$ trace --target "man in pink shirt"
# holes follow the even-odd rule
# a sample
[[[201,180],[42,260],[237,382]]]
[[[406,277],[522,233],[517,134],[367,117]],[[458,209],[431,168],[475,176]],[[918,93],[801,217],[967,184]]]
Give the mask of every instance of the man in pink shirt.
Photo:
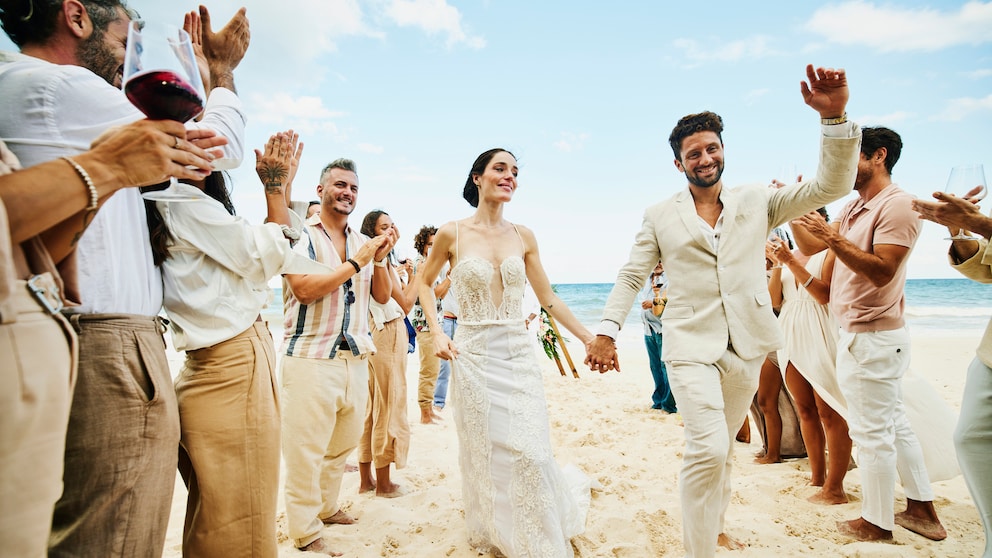
[[[910,338],[904,322],[906,263],[920,231],[920,221],[911,206],[913,197],[891,182],[891,172],[900,155],[903,142],[897,133],[885,127],[864,128],[858,171],[854,187],[859,196],[848,203],[832,226],[814,212],[798,219],[805,227],[795,227],[796,239],[804,253],[811,254],[827,247],[835,252],[837,259],[831,282],[830,307],[841,329],[837,350],[837,370],[839,383],[848,405],[850,435],[857,447],[863,492],[862,517],[837,523],[839,531],[860,540],[889,540],[895,523],[935,541],[947,537],[933,506],[933,495],[919,442],[909,423],[901,397],[901,380],[910,363]],[[894,515],[895,484],[897,469],[907,497],[907,510]]]

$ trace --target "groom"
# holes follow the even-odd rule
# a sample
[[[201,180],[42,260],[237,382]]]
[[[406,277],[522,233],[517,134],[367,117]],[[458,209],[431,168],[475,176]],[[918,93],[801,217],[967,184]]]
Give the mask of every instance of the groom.
[[[856,173],[861,134],[859,126],[847,121],[845,109],[849,94],[844,70],[806,67],[808,82],[801,85],[804,101],[820,114],[822,126],[820,161],[816,179],[778,189],[754,185],[725,190],[721,178],[724,167],[721,117],[709,111],[681,118],[669,138],[675,157],[674,165],[687,179],[689,188],[647,209],[628,261],[621,269],[604,310],[603,319],[585,360],[592,370],[620,369],[614,342],[635,297],[651,270],[661,259],[672,286],[668,292],[668,303],[662,318],[666,339],[663,351],[672,390],[684,420],[686,440],[680,484],[686,557],[713,557],[717,544],[730,548],[743,547],[724,532],[724,518],[730,496],[731,441],[744,419],[757,386],[763,356],[782,345],[767,289],[764,262],[765,239],[774,227],[840,198],[851,191]]]

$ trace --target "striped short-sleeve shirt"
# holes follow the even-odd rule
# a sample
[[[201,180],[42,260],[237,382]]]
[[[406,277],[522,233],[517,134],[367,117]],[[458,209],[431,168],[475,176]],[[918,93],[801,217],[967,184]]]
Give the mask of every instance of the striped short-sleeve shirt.
[[[375,353],[375,347],[370,336],[369,325],[369,303],[371,299],[371,282],[374,271],[373,266],[367,265],[340,288],[309,304],[302,304],[293,294],[288,285],[284,280],[284,354],[304,358],[334,358],[338,350],[347,350],[356,355]],[[316,215],[307,220],[299,241],[293,249],[316,261],[333,266],[351,264],[344,261],[359,250],[369,239],[349,226],[347,230],[346,255],[338,254],[319,217]]]

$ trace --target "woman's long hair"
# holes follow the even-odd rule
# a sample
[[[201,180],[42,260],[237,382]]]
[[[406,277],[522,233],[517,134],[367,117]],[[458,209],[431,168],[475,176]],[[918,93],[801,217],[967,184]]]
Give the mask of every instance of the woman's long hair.
[[[146,211],[146,219],[149,232],[154,264],[159,267],[169,256],[168,248],[175,240],[161,216],[154,201],[144,200]],[[207,195],[221,203],[231,216],[236,214],[227,185],[226,172],[214,171],[204,179],[204,191]],[[142,189],[141,191],[160,190],[162,185]]]

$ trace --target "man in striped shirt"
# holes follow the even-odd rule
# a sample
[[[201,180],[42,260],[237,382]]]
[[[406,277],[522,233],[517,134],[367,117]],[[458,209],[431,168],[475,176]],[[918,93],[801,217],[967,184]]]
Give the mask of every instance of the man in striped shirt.
[[[395,243],[394,231],[370,239],[348,226],[348,217],[356,206],[359,187],[355,163],[347,159],[336,159],[323,169],[317,189],[322,211],[308,219],[295,250],[315,260],[335,267],[334,273],[323,275],[286,275],[285,326],[284,354],[281,365],[282,389],[282,445],[286,469],[285,500],[289,534],[298,549],[333,554],[321,533],[325,524],[352,524],[355,520],[342,511],[337,504],[346,457],[357,447],[363,427],[368,393],[367,356],[375,351],[368,325],[370,297],[383,304],[389,300],[392,284],[387,255]]]

